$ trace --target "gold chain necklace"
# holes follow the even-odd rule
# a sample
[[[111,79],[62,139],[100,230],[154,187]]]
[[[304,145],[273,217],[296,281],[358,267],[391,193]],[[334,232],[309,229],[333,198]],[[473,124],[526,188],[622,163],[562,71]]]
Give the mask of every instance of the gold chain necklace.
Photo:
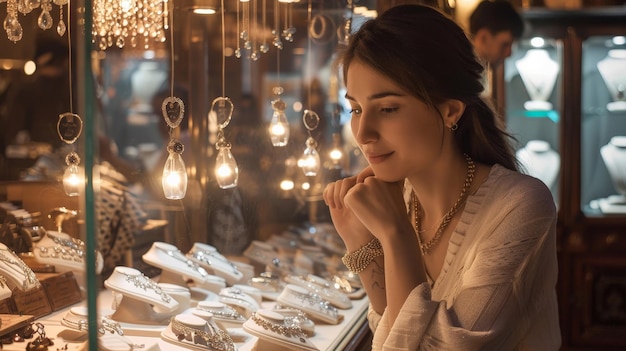
[[[420,233],[421,220],[419,214],[419,201],[414,191],[412,191],[411,196],[414,214],[415,228],[420,249],[423,255],[428,254],[432,247],[438,243],[445,229],[460,207],[465,201],[467,199],[468,191],[472,184],[475,171],[475,164],[469,155],[465,154],[465,156],[467,163],[467,174],[459,197],[449,211],[444,215],[434,236],[427,242],[423,243]]]

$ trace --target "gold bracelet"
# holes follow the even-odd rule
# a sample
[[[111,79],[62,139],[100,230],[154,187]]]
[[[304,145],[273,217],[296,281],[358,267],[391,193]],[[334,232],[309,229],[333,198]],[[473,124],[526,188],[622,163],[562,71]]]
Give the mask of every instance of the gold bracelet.
[[[357,250],[351,253],[347,253],[342,257],[342,261],[347,268],[354,273],[357,274],[361,272],[366,269],[373,259],[384,254],[382,246],[377,238],[374,238],[368,243]]]

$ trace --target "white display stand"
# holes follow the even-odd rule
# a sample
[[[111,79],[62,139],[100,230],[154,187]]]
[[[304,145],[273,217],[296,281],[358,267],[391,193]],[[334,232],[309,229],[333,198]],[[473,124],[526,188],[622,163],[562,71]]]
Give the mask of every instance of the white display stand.
[[[555,185],[560,168],[560,157],[558,153],[550,147],[548,142],[541,140],[530,140],[525,146],[516,152],[516,157],[524,167],[528,174],[539,179],[545,183],[551,190]]]
[[[198,288],[207,290],[210,292],[217,293],[226,286],[226,279],[209,273],[201,266],[187,257],[175,246],[164,242],[155,242],[152,246],[142,257],[145,262],[162,270],[161,276],[158,282],[187,286],[187,280],[193,281],[193,285]],[[196,298],[196,300],[203,300],[206,298]]]
[[[614,49],[609,51],[606,57],[597,63],[597,67],[604,81],[613,101],[607,104],[607,110],[612,111],[626,111],[626,49]]]
[[[84,257],[84,243],[78,239],[73,238],[68,234],[63,232],[47,230],[45,235],[39,240],[33,243],[33,251],[30,257],[39,264],[44,265],[48,264],[54,266],[57,273],[62,273],[72,271],[82,291],[86,291],[86,281]],[[104,264],[102,254],[96,250],[95,266],[95,273],[99,275],[102,271]]]
[[[316,323],[315,328],[315,335],[308,340],[320,350],[342,350],[348,345],[365,322],[369,301],[366,297],[359,300],[355,300],[351,309],[341,311],[345,318],[341,323],[335,325]],[[60,348],[66,345],[68,351],[87,350],[87,340],[86,333],[69,329],[61,324],[62,319],[70,307],[84,306],[84,302],[77,304],[45,316],[38,320],[45,325],[45,330],[48,337],[54,338],[55,346]],[[139,345],[144,344],[146,351],[188,351],[189,349],[168,342],[160,338],[160,334],[166,326],[145,325],[143,331],[127,329],[121,322],[126,338]],[[227,331],[234,341],[238,351],[277,351],[275,343],[259,342],[258,338],[246,332],[241,328],[228,328]],[[103,290],[99,295],[97,301],[99,311],[109,311],[113,301],[111,291]],[[26,343],[15,343],[3,345],[3,351],[23,351]],[[266,309],[273,309],[275,302],[265,301],[262,307]],[[187,311],[192,314],[193,308]]]
[[[603,146],[600,151],[602,158],[610,176],[614,186],[618,194],[612,195],[606,198],[599,200],[599,205],[602,212],[608,214],[626,214],[626,136],[613,136],[607,145]]]
[[[559,63],[551,59],[547,51],[542,49],[530,49],[523,57],[514,63],[529,95],[531,100],[524,103],[524,109],[531,111],[537,111],[550,110],[554,107],[548,101],[554,88],[560,69]]]

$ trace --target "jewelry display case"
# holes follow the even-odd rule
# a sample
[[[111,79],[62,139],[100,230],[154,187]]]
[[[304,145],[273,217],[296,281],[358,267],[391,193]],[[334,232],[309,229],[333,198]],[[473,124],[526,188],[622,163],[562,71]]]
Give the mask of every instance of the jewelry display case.
[[[626,128],[624,95],[626,15],[626,8],[603,7],[583,10],[556,10],[533,8],[522,11],[527,26],[524,36],[514,44],[513,53],[497,71],[493,87],[494,98],[509,131],[519,139],[517,154],[523,165],[540,154],[545,163],[535,161],[526,170],[548,183],[547,171],[560,169],[554,186],[550,186],[558,206],[558,221],[559,279],[557,288],[564,350],[619,349],[626,347],[626,308],[623,302],[626,295],[626,212],[624,208],[624,158]],[[521,61],[532,58],[544,60],[545,64],[520,65]],[[541,172],[534,173],[534,165],[540,166]],[[556,82],[549,94],[550,81]]]
[[[563,59],[563,42],[557,39],[534,37],[520,40],[510,58],[505,61],[506,103],[506,110],[507,126],[518,141],[516,152],[517,157],[527,173],[540,179],[549,187],[558,204],[560,160],[560,142],[558,133],[562,111],[562,92],[561,88]]]
[[[164,17],[148,16],[157,27],[168,22],[165,15],[177,19],[154,46],[134,37],[104,37],[107,21],[114,21],[116,16],[88,18],[89,11],[121,10],[116,1],[39,2],[30,16],[18,16],[26,32],[18,45],[0,36],[0,57],[11,47],[11,54],[28,57],[36,45],[33,30],[23,18],[41,13],[46,25],[67,19],[67,32],[51,35],[69,46],[70,87],[58,87],[57,92],[74,102],[76,114],[66,115],[60,135],[68,148],[47,163],[30,163],[0,177],[0,200],[12,217],[0,226],[6,237],[36,237],[21,233],[42,231],[34,243],[23,243],[21,256],[8,257],[16,272],[40,279],[42,287],[23,286],[24,291],[7,291],[25,280],[20,276],[0,284],[0,312],[20,314],[25,310],[3,310],[19,292],[20,307],[31,306],[25,315],[34,315],[36,340],[24,340],[26,333],[10,334],[17,342],[2,345],[4,350],[44,349],[73,350],[295,350],[367,350],[371,335],[366,319],[368,300],[363,289],[339,275],[340,256],[346,249],[330,236],[332,226],[314,231],[315,224],[329,224],[321,208],[321,185],[326,177],[304,177],[294,161],[302,154],[305,136],[317,138],[321,150],[329,145],[321,139],[340,128],[337,115],[324,113],[339,108],[329,86],[331,57],[336,44],[352,28],[343,22],[364,18],[342,3],[338,9],[315,5],[315,40],[327,35],[328,40],[314,42],[314,53],[306,49],[307,34],[306,4],[293,2],[226,3],[221,17],[195,14],[196,1],[140,1],[129,3],[128,13],[136,5]],[[276,87],[283,91],[293,126],[289,148],[273,148],[267,134],[266,111]],[[185,149],[183,169],[189,172],[186,196],[162,198],[163,151],[181,153]],[[228,189],[216,183],[215,165],[217,144],[234,152],[242,172],[237,187]],[[85,185],[70,196],[61,182],[69,154],[73,165],[84,169]],[[319,131],[301,130],[301,109],[317,110],[323,117]],[[225,134],[220,107],[229,100],[230,95],[233,123]],[[47,220],[55,208],[72,214],[62,226]],[[277,186],[285,178],[296,180],[296,189],[290,192]],[[306,60],[317,74],[313,83],[302,71]],[[80,132],[65,137],[72,121],[80,120]],[[251,40],[242,41],[234,23],[239,21]],[[263,262],[258,255],[263,249],[256,238],[272,248]],[[134,195],[153,188],[156,174],[156,198]],[[101,28],[93,42],[86,24]],[[248,48],[248,44],[266,46],[263,55]],[[7,320],[3,316],[0,337],[7,337]],[[11,165],[19,154],[14,152],[9,164],[0,156],[0,166]],[[307,230],[293,232],[287,229],[306,223]],[[271,43],[273,39],[285,46],[281,54]],[[7,9],[15,10],[18,2],[9,0]],[[32,264],[36,272],[27,271],[26,263]],[[8,17],[11,28],[19,23]],[[21,176],[35,170],[28,180]],[[217,34],[221,25],[225,39]],[[167,5],[170,12],[158,9]]]

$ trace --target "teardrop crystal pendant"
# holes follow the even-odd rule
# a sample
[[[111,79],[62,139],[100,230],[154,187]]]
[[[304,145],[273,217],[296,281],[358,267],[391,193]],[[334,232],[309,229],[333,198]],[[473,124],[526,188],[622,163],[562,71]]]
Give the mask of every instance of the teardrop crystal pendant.
[[[320,159],[319,154],[316,149],[317,144],[313,137],[309,137],[306,142],[306,147],[302,156],[298,161],[298,165],[303,171],[305,176],[316,176],[319,170],[320,166]]]
[[[237,163],[233,155],[230,150],[230,147],[223,147],[219,149],[219,151],[216,160],[215,168],[215,172],[216,180],[220,188],[225,189],[236,187],[238,182],[238,176],[239,172]]]
[[[284,111],[286,107],[285,103],[282,100],[279,99],[272,101],[272,107],[274,110],[271,121],[269,127],[269,132],[272,144],[275,147],[280,147],[288,145],[289,135],[290,137],[289,123],[287,117]]]
[[[67,28],[62,18],[58,23],[56,30],[57,30],[57,34],[60,36],[63,36],[65,33]]]
[[[164,192],[164,196],[168,199],[181,199],[185,197],[188,179],[184,162],[181,155],[184,149],[183,144],[172,140],[168,146],[169,155],[165,163],[162,176],[162,187]]]
[[[8,14],[4,21],[3,26],[6,31],[8,39],[14,42],[21,41],[23,34],[23,29],[21,25],[18,20],[17,16],[11,15],[13,14]]]
[[[44,9],[38,18],[37,24],[41,29],[46,30],[51,28],[53,23],[53,20],[49,12],[50,11],[48,11]]]

